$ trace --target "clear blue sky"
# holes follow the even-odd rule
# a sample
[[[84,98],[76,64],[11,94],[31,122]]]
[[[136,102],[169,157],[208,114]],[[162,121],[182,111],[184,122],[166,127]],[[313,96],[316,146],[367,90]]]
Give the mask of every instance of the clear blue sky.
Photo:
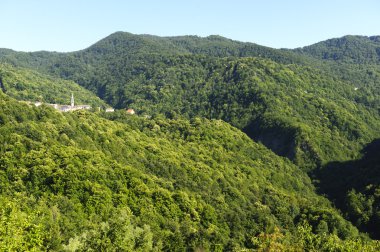
[[[246,41],[277,48],[293,48],[308,45],[325,39],[347,35],[380,35],[380,0],[374,0],[229,0],[101,0],[0,0],[0,48],[8,48],[21,51],[47,50],[52,51],[71,51],[84,49],[102,38],[116,31],[125,31],[137,34],[150,34],[164,36],[187,35],[207,36],[213,34],[224,36],[235,40]]]

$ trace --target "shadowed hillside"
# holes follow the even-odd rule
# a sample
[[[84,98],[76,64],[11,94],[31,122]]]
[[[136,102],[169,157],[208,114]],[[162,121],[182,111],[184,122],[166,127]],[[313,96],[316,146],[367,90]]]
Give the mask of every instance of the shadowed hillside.
[[[363,231],[370,233],[374,238],[379,239],[380,235],[378,228],[380,224],[380,171],[380,140],[377,139],[366,146],[363,150],[363,157],[359,160],[343,162],[334,162],[327,165],[321,170],[316,173],[316,177],[320,180],[319,187],[321,192],[327,194],[332,201],[344,212],[349,219]]]

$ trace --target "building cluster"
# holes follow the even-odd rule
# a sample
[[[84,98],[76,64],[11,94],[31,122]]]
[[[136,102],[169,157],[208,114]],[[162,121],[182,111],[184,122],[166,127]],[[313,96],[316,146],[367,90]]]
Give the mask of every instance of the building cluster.
[[[53,104],[38,102],[27,102],[28,104],[32,104],[37,107],[41,106],[42,104],[53,107],[54,108],[62,112],[67,112],[79,110],[90,110],[92,107],[89,105],[75,105],[74,99],[74,95],[72,93],[71,97],[71,101],[70,105]],[[135,113],[134,109],[130,109],[130,108],[126,110],[127,114],[134,115]],[[115,110],[114,108],[110,107],[109,107],[105,109],[105,112],[114,112]],[[99,110],[100,112],[100,108],[99,106]]]
[[[35,102],[34,105],[37,107],[42,105],[43,104],[50,106],[60,111],[65,112],[80,110],[88,110],[92,108],[90,105],[75,105],[74,99],[74,95],[72,94],[71,98],[71,102],[70,105],[52,104],[39,102]]]

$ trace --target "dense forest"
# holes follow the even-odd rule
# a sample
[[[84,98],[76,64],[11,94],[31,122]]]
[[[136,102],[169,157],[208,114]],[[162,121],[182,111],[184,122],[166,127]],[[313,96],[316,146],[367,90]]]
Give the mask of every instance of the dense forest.
[[[380,189],[379,185],[380,175],[380,158],[379,154],[380,144],[380,140],[376,139],[365,147],[362,151],[363,155],[362,159],[343,162],[333,162],[322,169],[315,172],[320,179],[319,186],[321,192],[327,194],[334,202],[338,206],[346,212],[346,217],[363,230],[369,233],[378,240],[380,238],[380,234],[378,230],[380,223]]]
[[[0,76],[1,90],[8,95],[20,101],[24,101],[48,103],[69,104],[70,102],[71,94],[75,94],[75,99],[78,104],[89,104],[95,107],[104,107],[108,105],[105,102],[91,92],[72,81],[68,81],[39,73],[29,69],[19,68],[15,68],[8,64],[0,64]]]
[[[24,53],[0,48],[0,141],[1,213],[0,248],[9,251],[45,250],[60,251],[162,251],[237,251],[245,249],[264,251],[280,250],[301,251],[378,251],[380,234],[377,228],[380,216],[378,157],[380,133],[380,43],[378,37],[348,36],[293,50],[270,48],[250,43],[244,43],[217,36],[202,38],[194,36],[162,37],[118,32],[81,51],[69,53],[36,52]],[[35,107],[19,102],[25,100],[68,104],[71,93],[75,93],[78,102],[102,107],[111,106],[120,109],[113,113],[78,111],[71,113],[60,113],[47,106]],[[138,114],[133,116],[126,113],[125,108],[133,108]]]
[[[359,239],[359,233],[348,221],[344,220],[325,198],[317,195],[307,175],[285,158],[280,158],[262,145],[254,142],[243,133],[222,121],[197,118],[191,120],[155,118],[149,119],[128,115],[122,111],[112,114],[97,114],[83,111],[62,114],[49,107],[33,108],[2,95],[1,110],[1,193],[2,201],[1,228],[2,248],[26,250],[38,249],[97,250],[151,249],[181,250],[185,248],[224,249],[258,248],[265,245],[264,234],[280,235],[272,242],[282,246],[294,246],[293,242],[298,241],[304,248],[313,247],[333,246],[335,242],[352,246],[379,246]],[[12,233],[18,233],[18,239],[11,238]],[[299,236],[304,236],[305,241],[299,240]]]

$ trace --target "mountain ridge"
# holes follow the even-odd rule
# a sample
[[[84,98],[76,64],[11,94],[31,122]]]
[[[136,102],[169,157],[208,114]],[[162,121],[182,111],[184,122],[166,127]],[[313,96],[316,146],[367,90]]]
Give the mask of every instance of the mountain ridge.
[[[312,67],[310,56],[298,58],[298,53],[272,49],[252,44],[233,41],[219,36],[202,38],[196,37],[161,37],[149,35],[136,35],[117,31],[84,50],[66,54],[55,54],[51,57],[45,53],[35,54],[28,54],[31,58],[18,59],[16,54],[14,60],[16,65],[28,66],[65,79],[73,80],[96,94],[114,107],[119,108],[133,107],[142,113],[150,116],[158,113],[174,117],[183,115],[184,117],[203,116],[210,118],[222,119],[249,132],[260,132],[266,136],[256,134],[250,135],[266,143],[279,153],[285,153],[272,140],[273,134],[264,129],[258,129],[255,125],[265,125],[270,128],[265,122],[280,121],[280,127],[289,127],[297,133],[292,134],[308,138],[305,134],[299,132],[308,128],[314,129],[318,124],[319,132],[335,130],[333,125],[339,123],[338,129],[343,131],[346,139],[354,144],[355,152],[360,150],[355,139],[363,137],[360,145],[372,140],[365,135],[377,135],[374,124],[358,126],[362,121],[343,122],[345,117],[356,118],[348,108],[360,105],[361,115],[366,115],[368,121],[377,121],[369,116],[375,110],[380,111],[379,90],[374,92],[376,85],[367,87],[340,80],[330,73],[326,74],[326,69],[318,70]],[[317,155],[319,147],[312,147],[301,139],[299,143],[304,143],[306,152],[311,152],[299,160],[301,165],[303,158],[310,159],[319,164],[324,162],[321,153]],[[311,116],[303,127],[295,123],[294,117],[303,123],[308,112],[317,118],[323,117],[317,125],[313,125]],[[304,152],[297,143],[286,156],[296,158],[295,152]],[[300,109],[301,103],[317,103],[310,97],[316,97],[319,103],[305,109]],[[340,154],[336,149],[336,157],[350,156],[353,154]],[[263,107],[268,107],[275,111],[264,113]],[[326,111],[318,111],[317,107],[322,104],[322,108],[330,108]],[[250,123],[257,131],[246,128]],[[295,89],[303,95],[294,96]],[[260,55],[256,58],[244,55]],[[299,60],[300,64],[294,64],[295,59]],[[369,99],[371,92],[375,99]],[[309,95],[308,101],[301,101]],[[281,130],[276,126],[271,130]],[[285,112],[284,107],[290,111]],[[292,100],[293,104],[287,101]]]
[[[331,60],[343,62],[354,63],[369,63],[380,64],[380,36],[368,36],[348,35],[338,38],[330,39],[323,41],[307,46],[300,48],[295,49],[295,51],[307,54],[320,59],[327,60]]]
[[[249,41],[245,41],[245,42],[231,38],[222,36],[223,35],[213,34],[204,36],[194,35],[183,35],[163,36],[141,33],[143,34],[135,34],[130,32],[122,31],[116,31],[99,40],[93,44],[88,46],[88,47],[72,51],[67,52],[53,51],[45,50],[29,51],[24,53],[31,53],[46,52],[63,54],[76,52],[85,50],[88,48],[105,39],[108,38],[119,35],[125,35],[134,37],[153,38],[158,39],[163,38],[161,39],[175,40],[179,39],[179,40],[187,38],[191,38],[199,40],[213,40],[228,41],[241,44],[251,44],[265,47],[270,48],[276,50],[297,50],[305,48],[316,45],[320,43],[324,43],[338,41],[347,38],[363,38],[375,42],[380,42],[380,35],[344,35],[340,37],[336,37],[317,41],[311,44],[297,47],[293,48],[284,48],[286,47],[276,48],[260,44],[253,42]],[[21,53],[25,51],[20,50],[16,50],[9,48],[0,48],[0,52],[5,51],[9,51]]]

